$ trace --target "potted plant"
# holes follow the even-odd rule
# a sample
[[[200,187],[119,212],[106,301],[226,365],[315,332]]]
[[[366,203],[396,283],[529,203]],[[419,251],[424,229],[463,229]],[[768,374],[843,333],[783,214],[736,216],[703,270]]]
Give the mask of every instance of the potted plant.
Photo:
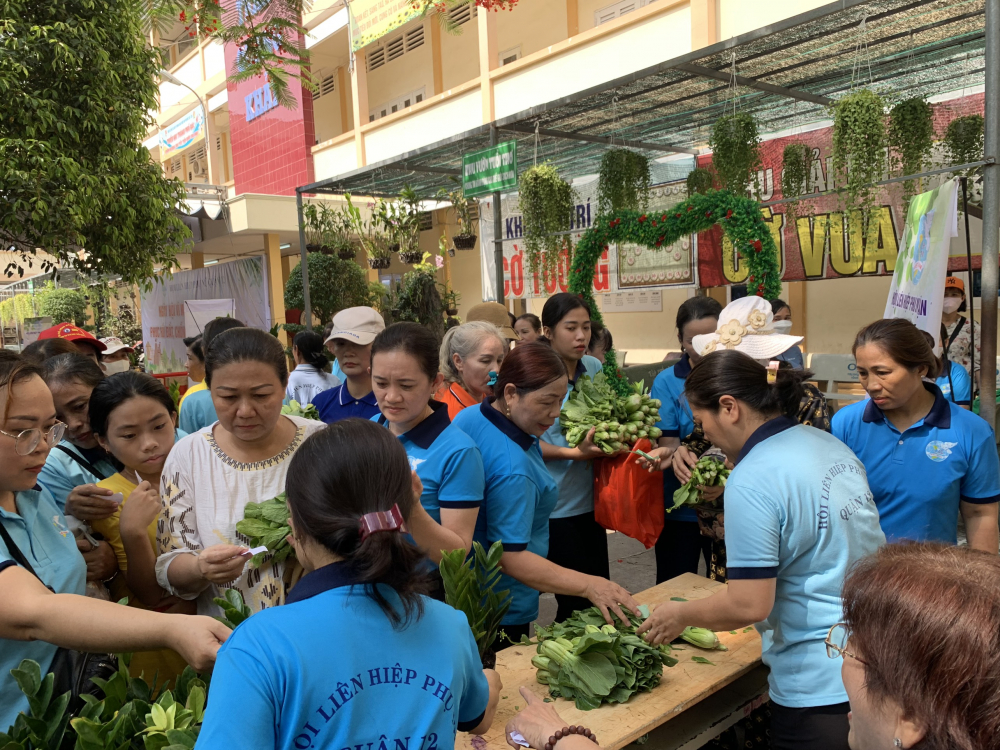
[[[783,153],[783,162],[780,180],[782,199],[795,199],[807,194],[810,190],[810,178],[813,154],[811,149],[806,143],[796,143],[785,146]],[[798,200],[787,203],[789,216],[793,227],[797,222]]]
[[[624,210],[645,210],[648,204],[650,185],[650,171],[648,157],[625,148],[612,148],[604,154],[601,164],[598,183],[598,214],[605,215]]]
[[[888,138],[893,165],[899,172],[899,176],[921,173],[930,160],[934,137],[933,110],[930,104],[922,97],[915,97],[896,103],[891,110],[889,118]],[[904,206],[908,205],[909,199],[919,191],[920,180],[904,181]]]
[[[448,289],[443,296],[443,302],[445,309],[445,314],[449,316],[456,316],[458,313],[458,306],[460,299],[460,293]]]
[[[686,182],[687,190],[689,196],[696,194],[703,194],[713,188],[713,183],[714,179],[712,174],[709,170],[702,168],[695,168],[687,175]]]
[[[303,212],[305,223],[306,247],[308,252],[319,252],[322,242],[322,225],[317,204],[310,203],[303,206]]]
[[[710,143],[712,151],[712,165],[723,188],[737,195],[745,195],[752,184],[757,188],[757,195],[760,191],[757,182],[757,173],[761,166],[759,129],[756,121],[750,113],[739,112],[719,118],[714,125]]]
[[[477,241],[476,226],[477,220],[473,218],[473,209],[476,205],[476,200],[466,197],[462,188],[457,186],[454,190],[449,191],[443,187],[438,194],[439,198],[449,200],[455,212],[460,232],[453,236],[452,241],[456,250],[470,250],[475,248]],[[456,185],[459,181],[453,178]]]
[[[563,233],[569,230],[575,210],[575,195],[570,185],[560,177],[556,168],[548,162],[528,169],[521,177],[519,191],[519,205],[522,215],[523,237],[531,273],[536,273],[543,264],[545,274],[554,273],[559,254],[569,243],[569,236]]]
[[[399,253],[401,262],[408,265],[414,265],[420,263],[424,253],[419,247],[420,225],[420,197],[408,184],[404,186],[394,207],[395,222],[399,245]]]
[[[387,216],[387,208],[385,203],[379,199],[368,206],[369,210],[367,216],[363,217],[359,208],[353,204],[350,194],[345,194],[347,205],[346,211],[351,225],[367,255],[369,266],[373,269],[387,269],[391,263],[391,251],[389,247],[389,237],[385,231]]]
[[[880,189],[874,184],[882,179],[887,167],[886,154],[888,143],[885,118],[885,103],[881,96],[868,89],[858,89],[837,101],[832,107],[833,121],[832,165],[838,185],[842,185],[851,205],[860,215],[861,226],[865,237],[872,239],[870,233],[877,231],[878,223],[872,220],[877,210],[877,202]]]
[[[342,260],[351,260],[355,258],[356,252],[352,240],[352,224],[345,206],[331,210],[327,227],[327,240],[324,244],[328,245],[338,256]]]

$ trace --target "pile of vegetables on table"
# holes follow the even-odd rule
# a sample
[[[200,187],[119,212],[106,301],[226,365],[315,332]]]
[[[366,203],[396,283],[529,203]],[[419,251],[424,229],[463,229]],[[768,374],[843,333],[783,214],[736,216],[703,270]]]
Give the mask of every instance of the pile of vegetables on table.
[[[690,480],[675,491],[673,497],[674,505],[667,508],[667,513],[684,505],[697,505],[703,502],[703,494],[699,487],[725,486],[730,473],[722,461],[714,457],[706,456],[701,457],[693,468]]]
[[[247,503],[244,510],[244,519],[236,523],[236,530],[249,538],[251,547],[267,547],[268,553],[273,553],[272,562],[280,562],[295,554],[287,538],[291,533],[289,522],[290,512],[287,505],[285,492],[276,497],[260,503]],[[250,568],[258,568],[267,553],[260,553],[250,559]]]
[[[281,413],[287,415],[300,417],[317,421],[321,421],[317,408],[312,404],[308,404],[303,407],[300,403],[293,399],[281,408]]]
[[[591,429],[596,429],[593,440],[605,454],[612,454],[629,447],[642,438],[647,438],[655,444],[663,432],[654,426],[660,419],[659,412],[660,400],[651,398],[641,382],[631,385],[632,392],[626,397],[619,396],[608,382],[604,373],[600,372],[592,379],[584,374],[579,378],[562,409],[560,417],[561,428],[570,446],[575,447],[585,438]]]

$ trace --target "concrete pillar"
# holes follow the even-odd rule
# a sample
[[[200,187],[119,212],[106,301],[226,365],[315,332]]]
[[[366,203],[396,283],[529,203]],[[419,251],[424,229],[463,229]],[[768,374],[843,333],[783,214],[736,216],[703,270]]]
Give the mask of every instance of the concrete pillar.
[[[567,30],[568,37],[573,37],[579,33],[579,17],[578,0],[566,0]]]
[[[495,118],[495,112],[493,86],[489,73],[498,66],[498,48],[495,13],[484,10],[477,15],[479,36],[480,79],[482,102],[482,119],[483,125],[492,122]]]
[[[353,116],[357,163],[359,168],[367,164],[362,126],[368,122],[368,112],[369,108],[367,78],[366,59],[364,50],[360,50],[354,54],[354,65],[351,78],[352,90]]]
[[[718,20],[718,0],[690,0],[692,49],[700,49],[719,41]]]
[[[269,233],[264,235],[264,247],[268,269],[268,288],[270,309],[272,321],[272,325],[285,322],[284,287],[284,280],[280,247],[281,239],[279,234]],[[288,346],[287,333],[282,330],[278,335],[284,346]]]

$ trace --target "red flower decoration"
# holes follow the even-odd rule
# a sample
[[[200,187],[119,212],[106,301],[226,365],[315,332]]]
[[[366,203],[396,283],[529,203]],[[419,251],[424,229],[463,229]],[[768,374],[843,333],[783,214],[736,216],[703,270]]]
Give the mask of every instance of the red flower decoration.
[[[689,213],[692,209],[693,211],[693,206],[688,205],[687,210]]]
[[[657,227],[657,222],[654,218],[651,223],[651,224],[653,227]]]
[[[753,275],[750,275],[748,281],[752,283],[755,280]]]
[[[710,218],[712,213],[711,211],[707,211],[705,214],[706,218]]]
[[[759,296],[763,296],[765,289],[764,285],[763,284],[759,284],[757,288],[758,297]]]
[[[751,243],[753,247],[756,252],[760,252],[762,249],[762,244],[760,240],[755,240]]]
[[[675,216],[676,218],[680,218],[681,217],[681,213],[676,213]]]
[[[662,245],[662,241],[661,240],[657,240],[655,243],[656,248],[657,247],[659,247]]]
[[[648,217],[644,214],[639,217],[639,222],[645,222],[647,218]]]
[[[665,214],[663,214],[661,218],[661,221],[666,222],[667,220],[667,215]]]
[[[725,218],[728,219],[732,217],[733,213],[733,212],[731,209],[727,211]]]

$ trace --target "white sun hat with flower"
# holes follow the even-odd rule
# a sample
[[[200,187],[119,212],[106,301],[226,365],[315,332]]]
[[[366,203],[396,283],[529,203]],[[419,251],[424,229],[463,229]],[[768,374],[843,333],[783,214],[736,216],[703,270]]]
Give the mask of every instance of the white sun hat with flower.
[[[692,342],[694,349],[703,356],[717,350],[732,349],[746,354],[754,359],[763,360],[777,356],[800,342],[803,337],[780,334],[775,331],[773,324],[773,313],[769,302],[758,296],[747,296],[731,303],[723,309],[718,319],[718,326],[715,333],[695,336]]]

